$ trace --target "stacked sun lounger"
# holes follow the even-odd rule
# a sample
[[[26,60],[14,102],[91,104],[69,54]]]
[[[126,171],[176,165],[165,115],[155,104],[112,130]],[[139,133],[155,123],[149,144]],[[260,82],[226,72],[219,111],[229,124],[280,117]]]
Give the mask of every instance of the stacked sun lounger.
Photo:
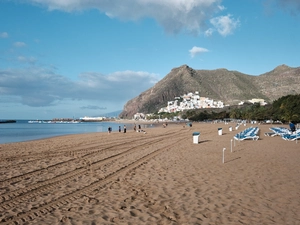
[[[258,140],[259,138],[258,134],[259,132],[259,128],[257,127],[250,127],[239,133],[234,136],[234,139],[239,140],[248,140],[246,139]]]
[[[269,129],[272,131],[274,132],[272,133],[276,133],[274,134],[280,136],[285,140],[293,141],[295,140],[299,140],[300,138],[300,129],[297,129],[293,134],[288,128],[280,127],[273,127]]]
[[[285,140],[292,141],[293,141],[297,139],[298,141],[300,138],[300,132],[292,134],[286,134],[281,137]]]
[[[290,134],[291,133],[290,130],[284,127],[270,127],[272,128],[268,128],[276,134],[274,135],[282,136],[286,134]]]

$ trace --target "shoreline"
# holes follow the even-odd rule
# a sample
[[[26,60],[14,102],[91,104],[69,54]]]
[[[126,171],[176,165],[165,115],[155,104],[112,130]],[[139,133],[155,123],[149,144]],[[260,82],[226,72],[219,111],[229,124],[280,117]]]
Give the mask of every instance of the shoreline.
[[[300,184],[300,151],[296,142],[285,141],[280,137],[268,137],[263,134],[269,131],[270,125],[260,125],[260,140],[236,141],[231,153],[230,145],[234,135],[251,125],[241,127],[237,130],[230,131],[229,127],[236,123],[220,124],[193,123],[192,128],[173,123],[164,128],[160,126],[147,129],[147,135],[130,130],[126,133],[113,132],[109,134],[104,132],[68,135],[19,143],[0,144],[0,181],[1,185],[0,194],[2,198],[0,205],[4,210],[0,217],[1,223],[42,224],[176,224],[296,224],[300,222],[300,217],[297,213],[300,209],[300,201],[298,188]],[[198,145],[193,143],[193,132],[200,132]],[[225,163],[222,163],[222,149],[225,148]],[[223,134],[218,136],[218,128],[223,128]]]

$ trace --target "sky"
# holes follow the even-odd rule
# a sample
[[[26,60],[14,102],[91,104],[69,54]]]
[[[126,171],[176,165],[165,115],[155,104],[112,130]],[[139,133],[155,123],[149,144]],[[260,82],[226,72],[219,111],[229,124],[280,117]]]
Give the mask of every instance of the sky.
[[[0,119],[32,119],[77,118],[85,116],[100,116],[123,109],[126,102],[152,87],[169,73],[172,69],[186,64],[192,68],[210,70],[224,68],[256,76],[270,71],[280,65],[285,64],[291,67],[299,67],[300,37],[300,0],[126,0],[0,0]]]

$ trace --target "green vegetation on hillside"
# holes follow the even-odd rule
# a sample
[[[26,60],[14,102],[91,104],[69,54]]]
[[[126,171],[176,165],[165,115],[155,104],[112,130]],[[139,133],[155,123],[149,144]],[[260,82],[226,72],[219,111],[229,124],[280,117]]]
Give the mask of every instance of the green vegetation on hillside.
[[[273,102],[272,104],[264,106],[260,106],[259,104],[247,104],[241,107],[232,107],[226,108],[222,110],[211,109],[207,110],[199,109],[185,111],[181,115],[183,119],[188,119],[193,121],[216,120],[228,118],[236,119],[249,120],[254,120],[258,121],[271,120],[275,121],[278,120],[284,122],[292,121],[296,123],[300,122],[300,94],[296,95],[290,95],[284,96]]]
[[[290,95],[284,96],[273,102],[271,112],[272,113],[274,118],[277,119],[285,121],[289,121],[300,122],[300,96],[299,94],[297,95]]]

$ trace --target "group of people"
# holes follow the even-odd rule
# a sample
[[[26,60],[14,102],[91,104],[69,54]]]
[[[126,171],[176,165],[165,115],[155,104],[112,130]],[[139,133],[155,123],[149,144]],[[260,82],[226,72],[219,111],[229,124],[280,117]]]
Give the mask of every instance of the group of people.
[[[111,133],[112,131],[112,127],[108,127],[108,133]],[[126,133],[127,127],[126,129],[126,125],[124,125],[123,130],[124,133]],[[121,126],[119,126],[119,132],[122,132]]]
[[[138,125],[138,130],[135,123],[134,127],[134,131],[137,132],[142,132],[146,134],[146,131],[145,131],[141,129],[141,125]]]
[[[138,125],[138,129],[136,125],[134,125],[134,131],[137,132],[142,132],[146,134],[146,131],[141,128],[141,125]],[[123,130],[123,131],[125,134],[127,130],[126,125],[124,125]],[[112,131],[112,127],[108,127],[108,133],[111,133]],[[121,134],[122,131],[121,126],[119,126],[118,130]]]
[[[134,126],[134,131],[139,132],[141,129],[141,125],[138,125],[138,131],[135,123]]]

